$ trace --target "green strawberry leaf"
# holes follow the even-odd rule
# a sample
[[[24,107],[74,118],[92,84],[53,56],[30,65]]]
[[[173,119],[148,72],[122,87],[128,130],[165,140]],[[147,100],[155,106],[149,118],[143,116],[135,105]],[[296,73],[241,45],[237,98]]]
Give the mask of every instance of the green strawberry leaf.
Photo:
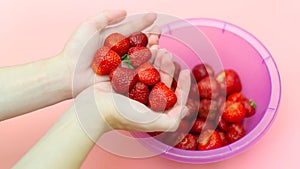
[[[256,110],[256,105],[253,100],[249,100],[251,106],[255,108]]]

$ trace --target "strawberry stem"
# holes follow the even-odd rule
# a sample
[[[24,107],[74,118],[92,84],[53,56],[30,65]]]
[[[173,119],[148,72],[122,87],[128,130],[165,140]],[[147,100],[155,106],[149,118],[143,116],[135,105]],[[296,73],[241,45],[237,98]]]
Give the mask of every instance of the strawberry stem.
[[[121,62],[126,63],[127,63],[127,67],[131,69],[134,69],[134,65],[133,67],[131,63],[133,62],[131,60],[127,59],[126,59]]]
[[[121,58],[121,60],[129,60],[130,56],[129,54],[124,54]]]
[[[253,100],[249,100],[251,106],[255,108],[256,110],[256,105]]]

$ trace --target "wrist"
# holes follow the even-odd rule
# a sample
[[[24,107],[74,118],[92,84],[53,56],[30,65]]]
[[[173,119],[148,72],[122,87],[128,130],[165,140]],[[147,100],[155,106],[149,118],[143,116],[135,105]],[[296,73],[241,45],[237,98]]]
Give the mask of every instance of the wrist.
[[[60,53],[59,55],[47,59],[47,63],[48,63],[46,68],[47,70],[47,77],[55,79],[53,81],[54,84],[55,82],[55,87],[57,90],[57,91],[62,98],[64,100],[71,99],[72,97],[72,91],[71,78],[71,74],[64,62],[63,60],[63,56],[62,58]]]

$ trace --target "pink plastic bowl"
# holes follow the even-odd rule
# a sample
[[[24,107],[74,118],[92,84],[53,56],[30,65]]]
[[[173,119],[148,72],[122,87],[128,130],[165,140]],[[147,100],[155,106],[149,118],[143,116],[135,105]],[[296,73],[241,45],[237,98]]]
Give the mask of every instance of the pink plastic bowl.
[[[180,34],[185,33],[192,38],[197,39],[197,35],[192,35],[188,25],[191,24],[201,31],[209,40],[218,56],[224,69],[230,68],[236,70],[240,76],[243,86],[242,93],[256,102],[257,106],[257,113],[252,117],[244,120],[243,123],[247,132],[246,136],[236,142],[218,149],[206,151],[190,151],[174,148],[164,144],[154,139],[150,142],[145,143],[154,151],[161,152],[163,157],[180,162],[189,163],[207,163],[220,161],[234,156],[242,152],[258,141],[266,132],[271,125],[276,115],[280,100],[281,89],[280,82],[280,77],[275,63],[271,55],[261,42],[252,35],[244,30],[231,24],[221,21],[209,19],[201,19],[197,18],[185,20],[190,24],[183,24],[183,21],[174,22],[166,26],[168,36],[161,36],[160,45],[173,53],[183,61],[191,69],[196,64],[203,62],[210,64],[214,68],[216,72],[220,71],[220,64],[212,57],[207,55],[211,52],[205,51],[208,48],[197,43],[195,47],[190,43],[191,46],[176,38],[172,38],[172,34]],[[195,51],[197,47],[201,49],[205,56],[198,56]]]

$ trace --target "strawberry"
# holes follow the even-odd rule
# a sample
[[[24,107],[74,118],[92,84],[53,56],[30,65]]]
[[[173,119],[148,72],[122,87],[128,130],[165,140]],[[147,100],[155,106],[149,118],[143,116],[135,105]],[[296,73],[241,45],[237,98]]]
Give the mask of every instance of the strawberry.
[[[133,88],[137,81],[138,80],[137,75],[134,70],[127,68],[121,67],[117,67],[115,70],[111,71],[110,76],[110,78],[111,84],[116,93],[124,94],[131,90]]]
[[[174,93],[176,90],[177,86],[177,82],[173,77],[173,80],[171,85],[171,89]]]
[[[192,133],[198,134],[201,133],[202,130],[210,129],[214,129],[214,125],[209,121],[205,121],[204,119],[198,119],[200,118],[196,119],[190,131]]]
[[[221,117],[219,117],[219,119],[217,123],[218,129],[225,132],[227,131],[228,125],[226,121]]]
[[[233,122],[238,122],[242,121],[245,115],[246,111],[243,104],[240,102],[238,102],[226,101],[223,105],[221,109],[222,113],[222,117],[226,122],[235,123]]]
[[[228,129],[226,133],[226,137],[229,143],[232,143],[238,140],[246,135],[246,132],[242,124],[238,123],[233,123],[228,126]]]
[[[167,110],[173,107],[177,101],[177,98],[174,92],[169,88],[162,82],[158,82],[152,89],[149,96],[149,99],[148,103],[150,108],[155,111],[160,111]]]
[[[216,98],[218,96],[219,92],[219,85],[216,80],[208,76],[202,79],[202,80],[198,82],[198,89],[199,95],[202,100],[202,98],[209,99]]]
[[[136,69],[136,71],[138,75],[139,81],[140,81],[146,84],[146,85],[150,85],[150,86],[154,85],[160,81],[160,75],[156,68],[149,62],[145,62]]]
[[[240,92],[237,92],[230,94],[227,98],[228,101],[235,101],[233,102],[239,101],[243,101],[247,100]]]
[[[141,82],[137,82],[130,92],[129,93],[129,98],[133,99],[134,100],[141,102],[139,103],[147,104],[148,100],[148,97],[150,92],[148,86]]]
[[[188,109],[188,111],[185,117],[183,118],[188,119],[193,119],[197,117],[198,112],[198,108],[199,104],[198,106],[198,101],[196,101],[190,98],[188,98],[186,105],[186,106]]]
[[[216,80],[219,82],[221,89],[222,94],[229,95],[235,92],[240,92],[242,89],[242,87],[240,79],[238,75],[234,70],[229,69],[221,72],[216,76]]]
[[[244,106],[246,111],[245,116],[245,117],[249,117],[253,116],[256,112],[256,103],[255,105],[254,101],[250,100],[246,99],[248,100],[245,100],[242,102]]]
[[[199,137],[198,150],[209,150],[218,148],[222,146],[222,141],[218,132],[214,130],[208,129],[201,133]]]
[[[137,32],[132,34],[128,37],[131,47],[142,46],[146,47],[148,43],[148,37],[146,36],[147,35],[141,32]]]
[[[218,114],[218,107],[217,102],[213,100],[203,99],[204,100],[200,100],[198,112],[198,117],[201,118],[205,119],[207,118],[211,120],[214,120],[215,119],[217,114]]]
[[[107,75],[121,63],[121,61],[120,57],[117,53],[112,50],[110,50],[110,48],[104,46],[97,50],[97,51],[94,56],[94,59],[92,65],[92,69],[96,74],[101,75]]]
[[[139,46],[141,47],[131,47],[128,52],[129,56],[129,60],[131,61],[131,65],[135,67],[137,67],[144,63],[150,59],[152,55],[150,50],[147,48],[143,46]]]
[[[220,138],[221,138],[222,146],[224,146],[228,145],[228,141],[224,132],[219,132]]]
[[[191,134],[187,134],[176,146],[175,144],[175,147],[180,149],[187,150],[196,150],[197,146],[197,137]]]
[[[204,64],[199,64],[195,66],[192,70],[192,72],[197,82],[198,82],[204,78],[205,77],[210,76],[208,75],[213,76],[214,72],[212,68],[208,65]]]
[[[127,53],[130,47],[130,43],[128,39],[123,35],[119,33],[112,33],[106,38],[104,42],[104,46],[106,46],[110,48],[114,51],[120,55],[118,56],[122,56]]]

